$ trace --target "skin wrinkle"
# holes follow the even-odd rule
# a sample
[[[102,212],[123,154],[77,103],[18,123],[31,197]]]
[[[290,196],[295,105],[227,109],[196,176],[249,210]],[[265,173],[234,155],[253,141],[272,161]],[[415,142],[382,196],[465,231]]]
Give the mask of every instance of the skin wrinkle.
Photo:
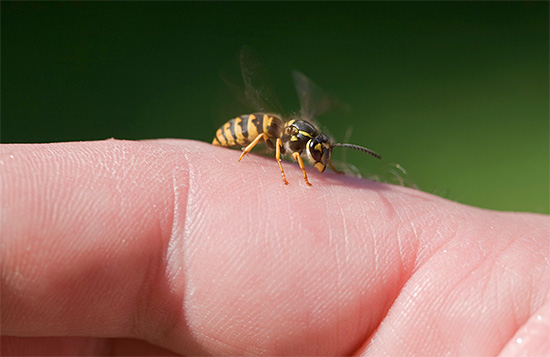
[[[496,253],[498,254],[502,253],[500,252]],[[471,269],[477,269],[475,267]],[[457,281],[459,282],[463,279],[459,280]],[[455,288],[454,290],[456,290]],[[431,260],[431,259],[430,258],[430,260]]]
[[[363,342],[355,351],[354,349],[353,355],[362,355],[366,354],[370,351],[370,347],[373,342],[378,339],[379,332],[382,328],[386,328],[393,329],[393,327],[387,323],[387,318],[392,311],[392,309],[395,299],[390,303],[388,303],[385,309],[385,313],[381,316],[380,321],[377,326],[373,329],[371,333],[365,332]],[[394,337],[399,338],[399,334],[395,332]],[[384,327],[387,325],[388,327]]]
[[[197,183],[195,184],[197,170],[193,167],[193,161],[189,159],[189,150],[176,145],[172,149],[177,150],[183,149],[183,154],[186,171],[186,185],[185,206],[181,206],[180,192],[176,172],[173,173],[172,188],[174,202],[172,203],[174,208],[172,230],[170,236],[171,240],[181,239],[183,245],[182,248],[183,264],[181,264],[182,269],[189,267],[193,260],[192,258],[196,251],[196,240],[192,237],[196,233],[197,222],[193,222],[198,218],[199,223],[203,221],[204,216],[198,216],[194,214],[196,205],[195,202],[200,202],[200,198],[195,200]],[[180,304],[181,308],[181,312],[170,329],[172,337],[171,339],[177,341],[178,336],[181,332],[176,329],[176,322],[186,321],[181,325],[187,330],[192,340],[189,347],[199,354],[205,354],[207,350],[203,350],[198,346],[201,344],[198,339],[200,335],[200,340],[208,339],[212,339],[216,340],[218,344],[229,346],[222,341],[217,340],[210,336],[201,329],[198,329],[189,318],[189,314],[194,314],[193,307],[189,305],[189,301],[193,301],[196,289],[196,285],[191,278],[184,278],[184,286]],[[182,221],[183,217],[183,228],[178,223]],[[172,145],[168,141],[167,145]]]
[[[384,192],[381,192],[377,191],[376,193],[379,200],[383,203],[383,207],[385,208],[386,217],[388,218],[388,221],[392,221],[395,216],[398,215],[397,211],[394,206],[392,202],[385,196]]]
[[[486,326],[487,325],[484,320],[481,324],[485,325],[488,330],[488,331],[492,331],[492,335],[501,336],[508,334],[502,330],[501,326],[503,326],[504,320],[502,324],[497,324],[496,328],[492,329],[491,326]],[[473,311],[469,317],[474,319],[478,312],[479,313],[486,313],[490,312],[490,308],[483,302],[484,300],[480,299],[481,303],[478,309],[476,309],[480,311]],[[481,270],[483,266],[490,266],[494,264],[494,260],[487,257],[487,261],[480,264],[480,267],[476,267],[474,271],[475,271],[479,274],[479,270]],[[488,286],[492,280],[490,276],[480,282],[481,285]],[[493,294],[495,299],[497,300],[497,306],[498,304],[499,294]],[[480,289],[480,294],[484,293],[485,287]],[[472,271],[470,278],[474,278]],[[493,286],[492,291],[496,290]],[[506,316],[503,315],[503,320]],[[515,313],[512,310],[511,313]],[[516,318],[512,318],[513,321]]]
[[[142,335],[142,326],[147,325],[143,323],[147,320],[148,313],[153,309],[152,302],[153,304],[154,289],[153,284],[155,280],[154,276],[158,275],[158,270],[162,270],[155,267],[162,265],[156,265],[160,262],[161,258],[154,259],[154,256],[145,263],[148,268],[147,271],[153,273],[149,275],[144,275],[137,290],[137,297],[139,298],[136,304],[135,312],[131,322],[130,328],[128,331],[129,335],[133,337]],[[163,336],[162,332],[159,336]]]
[[[366,329],[363,334],[363,339],[359,341],[359,347],[352,349],[354,355],[356,355],[360,349],[365,348],[362,346],[367,345],[367,347],[372,336],[376,336],[377,331],[380,327],[380,325],[384,323],[385,317],[390,310],[391,306],[394,303],[387,303],[387,306],[383,310],[382,316],[379,321],[380,321],[376,326],[372,326],[370,331]],[[375,260],[374,265],[378,265],[378,260],[380,255],[378,251],[378,245],[374,242],[372,246],[373,256]],[[371,234],[374,238],[375,232],[371,226]],[[366,309],[362,311],[367,311]]]
[[[242,259],[237,255],[230,251],[225,252],[226,257],[227,256],[232,256],[234,262],[240,262]],[[190,191],[191,192],[191,196],[193,196],[193,193],[197,190],[193,189],[194,185],[192,182],[191,187],[192,187]],[[247,224],[246,224],[241,225],[249,230],[252,226]],[[237,267],[237,269],[242,269],[244,268],[240,263]],[[221,281],[225,280],[223,276],[218,277]],[[229,266],[230,269],[225,269],[223,270],[228,272],[232,270]],[[238,254],[242,254],[242,253],[238,251],[233,251]],[[254,226],[252,227],[255,228],[259,228],[258,226]],[[192,199],[191,202],[195,201],[195,199]],[[221,234],[224,232],[222,231],[219,233]],[[215,316],[211,317],[215,319]],[[219,338],[215,339],[219,341]],[[193,173],[191,176],[193,176],[194,177]],[[194,209],[193,212],[195,211]]]
[[[177,265],[170,263],[171,259],[178,251],[172,251],[177,243],[173,243],[177,238],[172,229],[168,239],[161,239],[162,242],[165,242],[156,262],[156,266],[159,267],[157,274],[156,274],[152,274],[152,278],[148,285],[148,289],[142,296],[148,297],[144,300],[151,302],[156,300],[154,297],[156,293],[156,281],[166,278],[170,295],[173,297],[172,306],[179,306],[179,310],[173,310],[167,311],[165,316],[157,325],[157,335],[162,339],[178,334],[178,326],[182,325],[181,321],[184,317],[184,303],[185,293],[180,298],[177,292],[173,287],[174,281],[174,277],[179,275],[177,272],[182,270]],[[174,203],[172,206],[172,220],[179,213],[177,195],[174,195]],[[144,310],[144,316],[149,315],[155,311],[155,307],[149,304]],[[158,274],[161,278],[157,279],[153,277]],[[165,233],[161,233],[161,236],[165,236]],[[172,188],[173,186],[174,182],[172,180]],[[174,223],[170,226],[174,227]]]
[[[329,246],[334,246],[334,242],[333,231],[330,217],[332,216],[330,211],[334,208],[331,207],[328,201],[326,196],[323,196],[325,203],[325,214],[327,217]],[[339,249],[335,249],[335,255],[336,267],[338,275],[337,274],[336,281],[337,291],[342,291],[341,284],[342,272],[343,272]],[[336,309],[335,334],[338,338],[340,335],[340,327],[341,323],[340,314],[340,308]],[[337,202],[338,207],[337,207],[340,214],[341,220],[343,225],[345,225],[344,213],[343,213],[339,202]],[[337,306],[340,307],[341,303],[340,294],[336,295]],[[346,233],[344,227],[344,238],[347,239],[345,235]]]
[[[349,237],[349,233],[347,215],[344,211],[341,202],[337,200],[337,206],[340,218],[344,241],[343,243],[344,257],[339,259],[344,261],[344,266],[349,266],[350,262],[351,264],[349,250],[350,252]],[[338,336],[342,336],[346,326],[342,329],[342,325],[346,325],[350,323],[346,320],[348,320],[345,315],[345,312],[340,309],[338,310],[339,315],[344,315],[344,321],[342,321],[342,318],[338,319],[336,323],[337,333]],[[338,278],[338,291],[341,291],[340,286],[346,286],[342,283],[344,280],[344,269],[340,267]],[[340,294],[336,294],[337,296],[338,306],[340,306]],[[346,295],[350,294],[347,291]],[[356,336],[359,338],[361,336]]]
[[[340,268],[337,268],[338,272],[337,280],[336,283],[341,285],[342,284],[338,282],[341,281],[342,265],[341,260],[339,257],[339,253],[337,250],[336,254],[337,254],[335,261],[338,267]],[[331,233],[331,229],[330,228],[326,229],[328,230],[330,246],[334,246],[331,244],[335,242],[334,237]],[[326,215],[333,217],[334,211],[326,210]],[[339,292],[343,293],[336,296],[339,298],[345,293],[342,291],[342,288],[338,288],[337,291],[341,291]],[[321,311],[326,308],[323,306],[319,306],[320,312]],[[339,318],[340,313],[336,311],[336,318]],[[326,201],[326,196],[324,196],[324,201],[327,203],[324,205],[328,205],[328,201]],[[332,224],[330,220],[328,220],[328,224]],[[339,304],[336,305],[340,306]]]
[[[388,320],[393,321],[394,310],[393,306],[396,303],[403,304],[399,301],[411,295],[408,293],[409,289],[406,289],[400,293],[398,297],[392,303],[385,316],[381,319],[381,323],[379,324],[377,329],[372,336],[365,345],[360,348],[364,354],[369,353],[372,345],[378,345],[381,343],[384,345],[387,340],[389,342],[393,340],[383,339],[379,339],[380,333],[388,329],[395,331],[395,334],[391,334],[395,338],[399,339],[400,343],[405,345],[405,351],[407,348],[407,343],[405,339],[401,337],[399,330],[394,328],[393,322],[388,322]],[[431,279],[422,279],[422,285],[431,285]],[[425,315],[421,313],[416,319],[419,320]],[[410,303],[416,303],[416,299],[412,299]],[[422,326],[426,326],[426,323],[418,323]],[[416,294],[412,295],[412,296],[416,297]],[[406,284],[410,286],[410,283]],[[425,290],[423,289],[417,289],[420,290]],[[412,347],[408,347],[412,349]]]
[[[498,290],[503,290],[507,295],[512,293],[511,308],[511,312],[513,315],[512,319],[516,326],[516,330],[505,340],[508,340],[517,333],[517,330],[528,321],[530,314],[531,306],[527,306],[528,312],[525,318],[521,318],[521,313],[520,303],[530,302],[535,299],[531,296],[531,289],[527,289],[528,296],[522,296],[522,300],[513,299],[513,290],[508,287],[506,290],[500,289]],[[496,266],[500,266],[507,275],[514,275],[516,279],[511,280],[507,279],[505,280],[514,282],[519,281],[523,282],[527,277],[531,281],[530,277],[521,276],[515,271],[504,265],[500,264],[501,257],[508,251],[515,249],[515,245],[525,236],[523,235],[511,239],[510,243],[503,248],[494,259],[491,263],[495,267],[491,269],[492,274],[496,270]],[[501,349],[504,348],[506,343],[504,343]]]
[[[155,254],[151,254],[144,263],[147,274],[143,275],[138,287],[136,295],[137,299],[135,311],[130,321],[130,325],[128,331],[129,335],[135,337],[144,335],[143,327],[146,326],[151,314],[157,311],[155,296],[159,281],[163,281],[166,275],[167,267],[166,255],[169,242],[165,237],[162,223],[167,212],[157,211],[152,222],[152,231],[150,237],[160,237],[151,243],[152,248],[158,245],[159,249],[151,249]],[[135,171],[138,166],[133,154],[129,154],[130,147],[126,146],[120,148],[124,143],[115,142],[113,143],[117,148],[113,152],[111,165],[115,168],[111,171],[114,176],[118,175],[118,171],[127,173],[124,180],[116,180],[116,190],[122,194],[124,186],[144,186],[136,183],[140,182],[135,175]],[[157,323],[157,328],[153,329],[157,336],[162,337],[165,333],[164,331],[170,330],[171,323],[165,323],[179,314],[165,315],[161,317],[162,323]],[[122,198],[123,205],[131,207],[134,206]],[[144,217],[149,216],[151,211],[150,207],[147,207]],[[159,184],[166,185],[166,180],[162,180]],[[151,179],[147,176],[147,184]],[[122,166],[119,171],[116,167]],[[171,207],[167,207],[168,211]]]
[[[492,330],[492,334],[498,336],[500,340],[502,340],[504,344],[506,343],[502,336],[509,335],[510,333],[503,330],[502,328],[505,324],[505,320],[508,315],[503,315],[501,318],[501,323],[497,325],[495,329],[491,329],[491,326],[487,326],[487,323],[483,322],[481,324],[485,325],[490,332]],[[480,313],[486,313],[490,312],[490,308],[484,303],[482,303],[479,310]],[[485,280],[480,283],[487,286],[492,279],[492,276],[490,276]],[[498,301],[500,297],[496,292],[494,287],[493,290],[493,296],[496,301]],[[472,311],[473,315],[470,317],[475,318],[476,311]],[[510,312],[515,315],[515,313],[513,306]],[[516,316],[512,316],[511,320],[516,320]],[[481,294],[484,294],[484,289],[481,289]],[[498,286],[497,282],[493,283]],[[488,264],[494,263],[494,261]],[[487,301],[486,299],[481,301]],[[496,305],[500,303],[494,304]]]
[[[548,250],[548,247],[544,246],[544,247],[539,243],[538,242],[533,242],[539,246],[538,254],[542,255],[542,259],[544,260],[546,266],[550,266],[550,256],[546,256],[541,252],[545,249]],[[532,240],[534,241],[534,239]]]
[[[407,280],[406,276],[408,275],[406,267],[407,265],[405,262],[405,256],[406,254],[404,248],[403,250],[402,238],[404,237],[397,234],[396,233],[395,240],[397,242],[398,248],[398,255],[399,259],[398,263],[399,265],[399,269],[401,273],[401,276],[403,276],[402,282],[400,283],[401,287],[403,287]],[[416,231],[414,227],[414,223],[411,222],[411,225],[413,225],[413,231],[416,235]],[[408,240],[409,242],[408,235],[407,234],[405,238],[407,242]]]
[[[257,224],[251,215],[253,210],[249,210],[249,221],[244,223],[252,229],[258,229],[260,228],[264,230],[254,235],[254,245],[260,245],[260,237],[272,235],[273,233],[277,234],[277,231],[273,232],[268,232],[268,227],[264,224]],[[266,191],[269,189],[264,181],[260,179],[261,175],[259,174],[259,170],[255,170],[258,182],[262,185],[258,191],[258,205],[266,205],[269,212],[275,212],[275,209],[272,209],[270,200],[266,196]],[[283,251],[283,247],[279,247],[280,249],[276,251]],[[277,237],[274,237],[276,242],[278,242]]]
[[[404,219],[402,215],[407,213],[410,211],[407,209],[403,209],[403,214],[399,213],[394,207],[390,200],[384,197],[384,194],[381,191],[377,196],[382,197],[387,207],[391,207],[388,211],[388,222],[397,221],[397,222],[394,226],[399,227],[393,231],[388,236],[395,236],[395,240],[396,240],[399,247],[399,253],[401,265],[401,271],[406,272],[405,268],[408,264],[405,264],[405,253],[403,249],[402,241],[405,240],[410,242],[412,235],[410,235],[408,227],[408,226],[404,223],[408,221],[412,222],[412,220],[408,214]],[[417,256],[416,252],[416,248],[415,250],[411,250],[413,256],[416,257]],[[401,233],[405,229],[405,234]]]
[[[548,314],[550,304],[548,303],[549,299],[547,297],[546,303],[533,313],[529,313],[529,319],[522,325],[518,327],[516,332],[512,338],[508,341],[498,353],[499,356],[506,352],[504,355],[516,355],[521,353],[521,355],[529,355],[525,350],[521,351],[514,351],[514,348],[517,348],[517,339],[521,337],[523,344],[528,344],[536,333],[533,331],[529,331],[537,328],[544,331],[539,332],[542,337],[541,341],[547,341],[547,338],[550,333],[550,327],[548,324],[550,314]],[[537,319],[540,315],[540,320]],[[545,343],[548,345],[548,342]]]
[[[178,298],[178,294],[174,294],[173,286],[173,279],[169,278],[169,272],[174,273],[174,269],[169,268],[169,259],[170,255],[169,248],[173,241],[173,235],[161,227],[173,227],[173,224],[162,224],[161,221],[170,222],[170,218],[174,221],[174,214],[177,214],[175,197],[172,196],[174,200],[171,204],[167,206],[165,211],[158,212],[154,221],[157,227],[159,234],[154,235],[160,238],[155,244],[159,245],[160,249],[156,250],[158,254],[152,255],[148,263],[147,275],[143,279],[141,290],[142,292],[137,295],[141,297],[140,308],[136,309],[136,315],[134,319],[133,329],[136,337],[145,334],[139,326],[146,326],[145,321],[150,318],[151,314],[158,312],[159,308],[156,304],[157,300],[156,296],[159,289],[158,285],[166,283],[171,301],[168,305],[173,309],[168,312],[160,314],[160,318],[156,323],[157,328],[153,329],[158,337],[162,339],[169,335],[173,334],[174,326],[178,325],[180,319],[183,315],[183,304],[180,302],[184,297]],[[173,180],[168,180],[163,177],[153,176],[153,180],[158,179],[162,180],[161,184],[171,187],[171,193],[175,189]],[[129,157],[127,153],[128,149],[121,150],[123,156]],[[130,180],[135,184],[135,178],[133,175]],[[134,166],[136,162],[132,157],[131,161]],[[180,313],[173,313],[179,308]]]
[[[414,260],[412,268],[409,275],[406,279],[410,279],[414,274],[432,259],[434,255],[443,250],[446,245],[450,244],[454,239],[458,237],[458,232],[462,227],[461,223],[456,224],[458,228],[453,232],[455,234],[436,234],[443,228],[447,228],[447,224],[437,220],[436,230],[432,237],[437,237],[440,239],[434,240],[424,236],[422,240],[418,240],[418,244],[413,244],[414,248],[411,253]],[[429,244],[423,244],[427,241],[432,242]],[[434,220],[428,219],[430,223]],[[423,249],[420,247],[426,247]]]
[[[185,252],[183,244],[187,241],[187,233],[188,221],[187,208],[189,208],[191,172],[191,162],[185,150],[182,154],[184,159],[178,162],[178,165],[172,170],[171,185],[171,199],[174,201],[169,205],[171,208],[171,216],[172,224],[170,225],[171,229],[169,233],[169,242],[167,246],[166,258],[167,266],[167,275],[170,275],[168,271],[173,270],[180,271],[185,264],[178,264],[177,253]],[[180,187],[187,193],[185,196],[185,203],[182,208],[180,197]],[[184,182],[180,185],[178,183],[178,178],[184,176]],[[180,217],[184,216],[183,227],[180,228]],[[170,278],[171,283],[179,274],[177,274]],[[180,251],[176,249],[181,244]],[[184,167],[180,170],[180,165]]]
[[[183,266],[190,266],[192,259],[189,260],[196,250],[192,247],[196,245],[197,240],[193,236],[201,233],[195,229],[200,226],[200,222],[204,221],[205,215],[195,215],[196,211],[201,213],[202,209],[197,209],[199,204],[202,208],[203,197],[196,195],[201,192],[200,189],[199,178],[197,174],[199,172],[188,157],[189,151],[184,149],[185,162],[188,168],[186,177],[187,179],[187,195],[185,201],[187,206],[182,209],[180,205],[175,204],[180,212],[185,212],[183,219],[180,216],[176,221],[184,221],[184,227],[181,232],[187,237],[184,241],[190,243],[186,244],[189,249],[184,249],[184,262]],[[233,345],[225,342],[219,338],[217,338],[195,324],[192,319],[184,323],[185,329],[191,331],[195,330],[193,340],[191,343],[194,349],[200,354],[204,354],[198,346],[201,341],[205,342],[209,340],[216,341],[217,345],[232,347]],[[195,300],[194,294],[195,288],[192,287],[194,284],[192,280],[186,278],[186,285],[180,306],[182,307],[182,313],[177,315],[181,318],[178,320],[174,320],[174,327],[176,322],[186,319],[184,315],[184,311],[194,314],[193,309],[189,302]],[[178,334],[182,332],[176,330],[171,333],[173,339],[177,339]],[[173,240],[178,235],[174,231],[171,236]],[[176,194],[175,199],[179,202],[183,202]],[[178,185],[172,188],[179,193]],[[174,150],[180,150],[180,146],[176,145]],[[218,278],[223,280],[223,275]],[[211,318],[216,319],[215,314]],[[211,325],[206,322],[206,326]],[[235,260],[240,262],[240,259]],[[198,284],[203,284],[199,281]]]
[[[389,308],[387,313],[382,320],[375,334],[370,338],[374,339],[367,344],[364,350],[364,354],[369,353],[369,346],[376,340],[380,340],[379,334],[382,330],[389,329],[391,335],[399,340],[399,343],[405,345],[405,350],[413,350],[413,346],[409,346],[406,337],[401,333],[399,329],[394,327],[396,325],[391,322],[388,322],[388,317],[392,317],[394,313],[394,303],[392,303],[392,307]],[[405,299],[406,310],[413,310],[408,308],[412,306],[418,305],[416,300],[417,292],[411,294],[407,289],[401,293],[399,297],[394,300],[398,302],[398,299]],[[425,326],[427,324],[422,323],[422,319],[427,322],[427,318],[421,309],[421,312],[416,319],[419,325]],[[425,279],[420,283],[423,285],[431,285],[431,279]],[[391,342],[392,340],[383,339],[381,343]],[[415,291],[423,290],[419,288]]]
[[[341,226],[343,227],[345,240],[344,239],[345,256],[345,260],[346,264],[350,264],[350,254],[352,249],[350,248],[349,231],[349,221],[344,219],[347,215],[348,212],[344,211],[342,204],[340,201],[337,202],[340,214],[342,217],[342,221]],[[366,335],[370,333],[365,328],[365,333],[358,335],[357,341],[351,347],[349,351],[346,351],[346,355],[348,355],[359,348],[363,344],[367,337]],[[362,311],[368,311],[365,299],[361,295],[357,308],[357,315],[362,315]],[[362,324],[358,321],[352,324],[355,326],[355,330],[359,329]],[[341,271],[339,277],[339,282],[343,281],[343,271]],[[349,321],[342,322],[347,325],[348,324],[353,323]],[[365,313],[364,315],[363,320],[366,319]],[[338,302],[338,306],[340,306],[340,302]],[[342,334],[338,331],[340,336]],[[341,323],[340,321],[338,327]],[[365,212],[363,208],[363,212]]]
[[[528,307],[528,315],[530,319],[534,313],[532,312],[537,310],[537,307],[533,306],[534,304],[545,305],[545,299],[547,303],[550,298],[550,293],[545,296],[541,296],[537,298],[537,296],[533,296],[535,291],[535,287],[540,285],[539,281],[545,279],[545,275],[540,279],[538,279],[540,274],[535,277],[530,277],[529,281],[530,285],[527,290],[527,299],[530,303]],[[528,320],[522,324],[525,325],[528,321]],[[515,306],[517,310],[517,303],[516,302]],[[518,329],[522,328],[518,325]],[[524,300],[520,300],[521,302]]]

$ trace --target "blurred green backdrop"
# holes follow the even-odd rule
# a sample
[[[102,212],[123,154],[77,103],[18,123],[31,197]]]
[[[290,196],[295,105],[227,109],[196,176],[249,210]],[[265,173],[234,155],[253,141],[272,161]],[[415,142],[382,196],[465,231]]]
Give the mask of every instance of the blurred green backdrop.
[[[350,106],[351,111],[330,113],[319,120],[338,139],[344,139],[349,128],[354,128],[348,141],[370,147],[385,156],[383,162],[349,151],[346,159],[366,172],[376,172],[385,163],[401,163],[421,189],[469,204],[492,209],[549,213],[549,2],[379,2],[353,3],[280,2],[5,2],[1,3],[1,67],[2,72],[1,141],[25,143],[114,138],[131,139],[174,137],[210,141],[216,128],[231,117],[249,111],[239,106],[220,78],[220,71],[238,72],[237,54],[245,43],[261,56],[264,67],[269,70],[276,92],[287,109],[297,109],[298,104],[290,74],[293,69],[301,70],[318,84]]]

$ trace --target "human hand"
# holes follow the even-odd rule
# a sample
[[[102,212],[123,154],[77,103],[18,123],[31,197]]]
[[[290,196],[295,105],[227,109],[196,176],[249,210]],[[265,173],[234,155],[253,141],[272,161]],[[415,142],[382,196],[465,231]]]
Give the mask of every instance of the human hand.
[[[550,303],[549,217],[544,215],[494,212],[466,206],[412,189],[308,170],[313,187],[307,187],[297,166],[283,163],[290,185],[283,186],[275,159],[251,155],[237,164],[237,152],[193,141],[168,140],[133,142],[111,140],[100,142],[0,146],[1,190],[2,354],[78,355],[255,354],[279,355],[288,354],[442,355],[549,354]]]

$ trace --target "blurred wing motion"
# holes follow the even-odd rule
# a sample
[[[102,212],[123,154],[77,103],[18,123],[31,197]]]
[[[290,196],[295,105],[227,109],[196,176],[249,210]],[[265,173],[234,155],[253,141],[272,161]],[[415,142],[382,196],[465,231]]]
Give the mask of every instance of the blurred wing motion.
[[[240,60],[241,70],[244,87],[244,94],[247,101],[257,110],[269,113],[283,114],[283,109],[275,93],[267,72],[263,67],[253,52],[248,46],[244,46],[241,51]]]
[[[297,71],[293,71],[293,77],[301,107],[301,114],[304,119],[312,121],[317,116],[340,104],[337,99],[329,95],[302,73]]]
[[[316,85],[300,72],[293,72],[294,79],[301,106],[301,117],[284,118],[282,108],[271,86],[266,72],[255,58],[250,49],[245,46],[241,51],[240,61],[242,78],[244,86],[241,97],[251,104],[258,112],[250,114],[244,114],[229,120],[218,129],[211,144],[226,147],[242,147],[242,152],[239,161],[260,143],[265,143],[268,148],[275,151],[275,155],[282,177],[283,183],[288,184],[281,161],[281,156],[285,155],[293,158],[300,167],[306,184],[310,186],[302,156],[306,156],[313,166],[320,172],[324,172],[327,166],[337,172],[331,161],[333,147],[351,148],[373,156],[380,159],[380,155],[370,149],[357,145],[346,143],[335,143],[331,137],[322,131],[313,123],[313,119],[318,115],[326,111],[336,103],[335,99],[327,95]],[[225,81],[234,91],[237,87],[230,82]]]
[[[405,187],[411,187],[409,188],[420,189],[415,182],[410,176],[406,169],[398,163],[390,163],[382,166],[380,174],[372,175],[367,175],[366,177],[373,180],[381,182],[388,183]]]

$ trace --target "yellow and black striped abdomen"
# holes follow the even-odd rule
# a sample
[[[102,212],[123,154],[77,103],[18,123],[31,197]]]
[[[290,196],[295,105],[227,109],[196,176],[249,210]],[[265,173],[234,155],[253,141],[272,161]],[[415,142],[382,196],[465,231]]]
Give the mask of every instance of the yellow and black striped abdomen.
[[[228,147],[245,146],[249,144],[260,135],[264,133],[270,138],[277,138],[281,136],[284,126],[283,121],[277,116],[261,113],[246,115],[242,115],[228,121],[217,130],[216,135],[212,142],[213,145]]]

